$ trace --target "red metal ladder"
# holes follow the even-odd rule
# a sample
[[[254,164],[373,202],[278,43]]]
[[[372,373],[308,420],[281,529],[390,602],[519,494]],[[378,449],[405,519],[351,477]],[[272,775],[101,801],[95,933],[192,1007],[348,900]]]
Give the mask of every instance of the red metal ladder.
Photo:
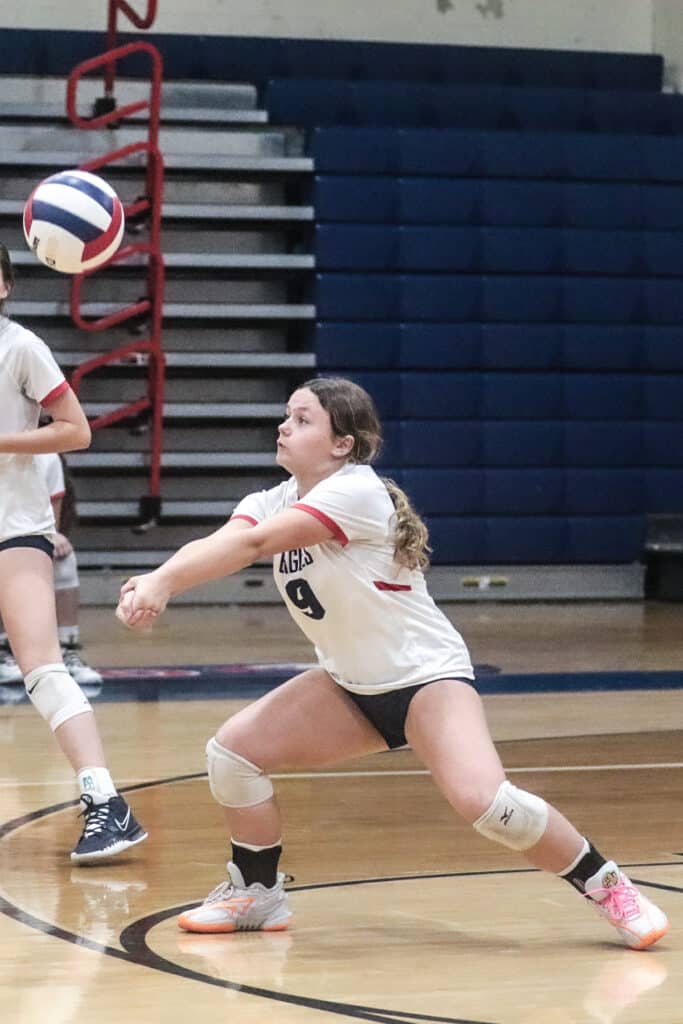
[[[150,28],[156,16],[157,0],[147,0],[147,13],[140,17],[125,0],[109,0],[107,51],[81,63],[72,70],[67,83],[66,112],[73,124],[87,131],[122,123],[125,118],[140,112],[147,112],[148,135],[146,139],[111,151],[80,165],[81,170],[96,172],[138,153],[146,155],[145,195],[124,207],[127,221],[145,214],[149,217],[149,241],[122,246],[108,264],[124,261],[140,253],[146,260],[146,297],[99,318],[87,318],[82,314],[81,295],[85,279],[97,273],[97,269],[74,277],[71,288],[70,307],[72,319],[80,329],[90,332],[99,332],[128,321],[144,319],[149,325],[148,335],[88,359],[74,370],[71,377],[72,388],[77,394],[84,377],[108,364],[139,360],[147,365],[146,391],[144,395],[92,420],[91,429],[97,430],[151,410],[151,434],[148,494],[140,499],[140,529],[154,525],[161,514],[161,463],[163,448],[163,414],[165,371],[162,331],[165,267],[160,245],[161,217],[164,181],[164,162],[158,146],[163,65],[161,55],[155,46],[143,41],[116,47],[117,15],[120,9],[137,28]],[[121,106],[115,105],[114,86],[118,62],[134,54],[144,54],[150,59],[149,94],[147,98]],[[78,83],[85,76],[104,67],[105,97],[96,103],[94,117],[79,116],[77,106]]]

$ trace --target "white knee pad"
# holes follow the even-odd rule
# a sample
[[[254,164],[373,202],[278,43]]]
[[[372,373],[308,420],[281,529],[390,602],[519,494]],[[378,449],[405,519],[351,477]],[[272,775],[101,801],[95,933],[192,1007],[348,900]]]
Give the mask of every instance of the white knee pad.
[[[523,851],[528,849],[540,840],[546,830],[548,819],[548,806],[542,798],[513,786],[510,782],[506,781],[501,784],[491,805],[478,820],[473,823],[473,827],[482,835],[515,850]]]
[[[79,581],[77,559],[74,551],[71,551],[65,558],[54,559],[54,582],[55,590],[75,589],[79,587]]]
[[[273,796],[273,788],[270,778],[261,771],[258,767],[239,755],[221,746],[213,737],[208,743],[206,749],[210,789],[217,802],[224,806],[231,808],[250,807],[264,802]]]
[[[43,665],[31,671],[24,680],[27,693],[34,706],[54,731],[68,719],[93,710],[84,694],[62,663]]]

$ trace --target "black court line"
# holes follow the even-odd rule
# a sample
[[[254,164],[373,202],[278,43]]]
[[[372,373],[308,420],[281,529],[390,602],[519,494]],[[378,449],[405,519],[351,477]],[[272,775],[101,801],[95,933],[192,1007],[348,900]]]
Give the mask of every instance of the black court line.
[[[330,1001],[284,993],[212,977],[182,966],[155,953],[148,947],[147,936],[152,928],[196,904],[196,902],[170,908],[139,919],[125,928],[119,938],[124,950],[107,945],[69,931],[25,911],[0,895],[0,913],[12,920],[47,935],[125,962],[215,987],[233,990],[244,994],[341,1016],[387,1024],[410,1024],[423,1021],[435,1024],[502,1024],[497,1022],[437,1016]],[[536,872],[534,868],[492,870],[403,875],[339,881],[289,887],[288,891],[303,891],[403,881],[509,875]],[[25,825],[78,804],[80,800],[76,799],[52,805],[19,817],[0,825],[0,840]],[[207,777],[205,773],[191,773],[124,787],[120,792],[128,792]],[[683,894],[683,888],[633,878],[637,885]],[[681,866],[676,860],[623,866],[633,867]]]

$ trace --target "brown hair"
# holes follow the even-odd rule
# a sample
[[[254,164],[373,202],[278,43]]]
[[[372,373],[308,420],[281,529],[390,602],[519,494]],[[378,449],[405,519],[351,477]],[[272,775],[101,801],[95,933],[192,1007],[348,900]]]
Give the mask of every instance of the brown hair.
[[[378,454],[382,443],[381,425],[377,411],[371,396],[360,386],[344,378],[320,378],[311,379],[300,386],[315,394],[323,408],[329,415],[333,434],[338,437],[351,436],[355,441],[348,460],[360,464],[370,464]],[[429,540],[427,527],[413,508],[405,492],[391,479],[381,477],[396,510],[395,542],[394,557],[399,564],[409,569],[426,568],[429,563]]]
[[[14,272],[9,253],[5,245],[0,242],[0,269],[5,284],[10,293],[14,283]],[[5,300],[3,298],[0,302],[0,314],[4,313]]]

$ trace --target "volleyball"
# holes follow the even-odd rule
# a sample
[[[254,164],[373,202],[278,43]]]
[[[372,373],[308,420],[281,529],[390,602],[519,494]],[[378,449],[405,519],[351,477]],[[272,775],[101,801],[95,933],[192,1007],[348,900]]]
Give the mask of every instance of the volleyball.
[[[36,187],[25,203],[23,214],[24,234],[29,247],[41,262],[52,269],[65,274],[78,274],[101,266],[113,256],[119,247],[123,235],[125,220],[122,204],[113,188],[99,176],[80,170],[67,170],[48,177]]]

